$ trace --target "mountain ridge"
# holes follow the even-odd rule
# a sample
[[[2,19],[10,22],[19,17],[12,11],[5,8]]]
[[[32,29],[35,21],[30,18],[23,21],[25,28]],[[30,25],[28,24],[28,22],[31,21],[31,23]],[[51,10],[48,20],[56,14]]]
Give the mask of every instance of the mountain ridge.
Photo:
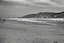
[[[20,18],[64,18],[64,11],[62,12],[57,12],[59,13],[51,12],[41,12],[34,14],[28,14],[22,17],[17,17]]]

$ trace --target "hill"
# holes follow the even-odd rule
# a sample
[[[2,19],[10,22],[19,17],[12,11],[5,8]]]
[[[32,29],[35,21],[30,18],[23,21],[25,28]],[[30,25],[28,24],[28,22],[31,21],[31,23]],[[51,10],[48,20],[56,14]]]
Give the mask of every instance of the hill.
[[[52,12],[40,12],[36,14],[28,14],[22,17],[18,17],[21,18],[64,18],[64,12],[60,12],[56,13]]]

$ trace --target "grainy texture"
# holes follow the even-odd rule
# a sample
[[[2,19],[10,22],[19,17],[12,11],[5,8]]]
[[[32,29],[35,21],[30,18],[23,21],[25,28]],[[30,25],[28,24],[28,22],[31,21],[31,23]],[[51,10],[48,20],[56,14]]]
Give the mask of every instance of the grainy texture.
[[[7,21],[4,23],[0,23],[0,43],[58,43],[56,42],[60,43],[64,43],[64,29],[63,25],[59,26],[60,25],[55,26],[51,25],[38,25],[28,24],[24,24],[13,21]]]

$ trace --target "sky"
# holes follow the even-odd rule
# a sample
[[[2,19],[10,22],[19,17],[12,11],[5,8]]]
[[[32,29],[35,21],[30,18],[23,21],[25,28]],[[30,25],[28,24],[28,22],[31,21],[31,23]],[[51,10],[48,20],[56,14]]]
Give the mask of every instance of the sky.
[[[64,11],[64,0],[2,0],[0,3],[1,3],[0,6],[0,17],[18,17],[23,16],[29,14],[41,12],[59,12]]]

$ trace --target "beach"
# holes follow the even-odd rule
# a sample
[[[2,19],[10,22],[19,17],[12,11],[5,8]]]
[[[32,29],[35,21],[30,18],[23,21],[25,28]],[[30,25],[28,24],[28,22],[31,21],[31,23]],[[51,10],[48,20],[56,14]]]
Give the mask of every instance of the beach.
[[[36,1],[37,0],[29,0],[31,1],[27,0],[18,0],[20,1],[14,0],[0,0],[0,43],[64,43],[64,18],[63,20],[64,16],[64,1],[62,0],[54,0],[56,1],[48,0],[42,0],[44,1],[40,0]],[[32,19],[26,19],[28,18],[23,19],[22,17],[25,16],[27,15],[31,15],[26,17],[30,17]],[[48,16],[52,15],[52,18],[49,19],[48,17],[50,17]],[[3,21],[2,18],[6,18],[6,20],[4,19]],[[60,20],[57,18],[62,18]],[[44,16],[44,21],[43,19]],[[26,21],[28,20],[29,22]],[[41,18],[42,16],[42,20]],[[22,18],[22,20],[20,19]],[[57,26],[56,24],[57,22]],[[12,19],[9,19],[10,18]],[[38,18],[40,19],[37,19]],[[38,21],[35,21],[36,20]],[[48,22],[45,22],[46,21]],[[36,23],[37,22],[39,23]]]
[[[3,23],[0,22],[0,43],[56,43],[54,42],[60,43],[64,43],[64,25],[63,24],[61,25],[39,25],[35,24],[25,23],[13,21],[6,21]]]

